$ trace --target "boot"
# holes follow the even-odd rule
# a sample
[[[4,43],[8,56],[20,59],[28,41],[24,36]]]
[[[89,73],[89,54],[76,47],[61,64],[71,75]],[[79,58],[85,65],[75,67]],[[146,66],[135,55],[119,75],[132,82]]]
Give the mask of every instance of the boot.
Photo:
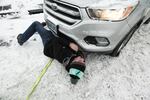
[[[20,34],[17,36],[17,40],[20,46],[21,45],[22,46],[24,42],[23,43],[22,37],[23,39],[23,34]]]

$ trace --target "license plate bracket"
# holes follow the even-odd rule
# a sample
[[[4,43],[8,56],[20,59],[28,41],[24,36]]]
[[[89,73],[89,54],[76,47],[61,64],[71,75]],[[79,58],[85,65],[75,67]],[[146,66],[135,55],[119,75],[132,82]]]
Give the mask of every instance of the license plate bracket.
[[[57,34],[58,29],[58,25],[56,25],[52,22],[48,20],[47,23],[48,21],[48,28],[50,29]]]

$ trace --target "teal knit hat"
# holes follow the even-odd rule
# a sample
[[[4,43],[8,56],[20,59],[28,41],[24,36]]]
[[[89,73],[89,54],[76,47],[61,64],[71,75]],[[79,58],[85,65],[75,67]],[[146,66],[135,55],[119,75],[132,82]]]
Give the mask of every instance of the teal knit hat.
[[[74,76],[80,79],[81,78],[83,77],[84,73],[78,69],[72,68],[69,70],[69,74],[73,77]]]
[[[79,79],[83,77],[85,69],[85,64],[74,62],[72,63],[71,63],[69,67],[70,67],[69,71],[69,75],[73,78],[75,79]]]

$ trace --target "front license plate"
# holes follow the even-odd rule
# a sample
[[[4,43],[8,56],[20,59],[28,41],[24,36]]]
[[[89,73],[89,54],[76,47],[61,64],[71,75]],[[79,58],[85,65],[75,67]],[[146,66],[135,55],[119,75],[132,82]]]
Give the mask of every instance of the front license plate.
[[[48,28],[49,28],[56,33],[57,33],[58,27],[58,25],[56,25],[52,22],[48,20]]]

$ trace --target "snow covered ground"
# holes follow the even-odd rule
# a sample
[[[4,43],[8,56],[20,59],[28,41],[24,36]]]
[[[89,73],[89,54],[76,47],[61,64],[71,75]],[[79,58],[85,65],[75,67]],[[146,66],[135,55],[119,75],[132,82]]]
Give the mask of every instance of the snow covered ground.
[[[115,58],[108,56],[95,53],[87,55],[86,63],[87,67],[85,73],[84,78],[79,81],[75,86],[70,83],[70,78],[62,65],[55,60],[53,62],[51,66],[46,73],[36,90],[32,96],[31,100],[150,100],[150,40],[150,24],[142,26],[140,30],[135,33],[127,45],[122,51],[119,57]],[[14,19],[1,18],[0,21],[0,83],[0,100],[25,100],[28,93],[29,93],[34,82],[45,65],[48,61],[50,59],[43,55],[43,48],[41,40],[38,34],[36,34],[27,42],[23,46],[19,46],[16,40],[18,34],[25,31],[28,26],[35,20],[44,21],[43,14],[39,14],[35,15],[25,15],[20,18]]]
[[[150,52],[150,24],[148,25],[142,26],[138,33],[136,32],[126,47],[124,48],[119,57],[115,58],[108,56],[101,55],[96,53],[94,54],[89,54],[86,61],[87,67],[84,78],[79,81],[75,86],[70,83],[70,78],[63,66],[56,61],[53,61],[52,66],[48,70],[31,99],[32,100],[149,100],[150,98]],[[0,100],[25,100],[26,96],[30,92],[32,85],[36,79],[42,69],[48,61],[48,58],[43,55],[43,48],[40,37],[36,34],[27,42],[22,46],[17,45],[16,37],[19,33],[24,32],[27,27],[35,20],[43,21],[43,14],[29,16],[27,15],[17,19],[1,19],[0,22],[1,31],[0,32]]]

